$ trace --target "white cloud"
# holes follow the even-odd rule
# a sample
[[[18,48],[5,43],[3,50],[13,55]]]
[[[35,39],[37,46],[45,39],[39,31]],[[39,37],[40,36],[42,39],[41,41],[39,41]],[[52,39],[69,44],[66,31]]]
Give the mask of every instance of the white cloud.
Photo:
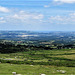
[[[75,13],[71,13],[71,14],[64,16],[56,15],[58,16],[51,16],[49,19],[50,24],[51,23],[60,24],[75,24]]]
[[[75,0],[52,0],[55,2],[67,3],[75,3]]]
[[[65,3],[70,4],[75,3],[75,0],[52,0],[52,2],[47,5],[44,5],[45,8],[47,8],[51,6],[53,6],[60,5]]]
[[[44,15],[42,14],[37,14],[39,15],[35,15],[34,14],[33,19],[43,19],[44,17]]]
[[[54,20],[63,21],[63,17],[62,17],[58,15],[53,17],[52,15],[50,18],[52,20]]]
[[[4,18],[1,17],[0,19],[2,19],[6,21],[6,23],[16,25],[21,25],[19,24],[23,25],[34,24],[42,23],[43,18],[44,20],[44,15],[39,13],[31,13],[23,11],[18,11],[20,12],[16,12],[14,13],[9,15],[8,13],[8,16],[2,17]]]
[[[0,20],[3,20],[4,18],[5,17],[0,17]]]
[[[75,16],[75,13],[70,13],[72,14],[68,14],[71,16]]]
[[[44,5],[45,8],[50,7],[50,5]]]
[[[12,15],[11,17],[15,19],[26,20],[31,19],[40,20],[44,18],[44,15],[43,14],[39,14],[27,13],[23,12],[25,11],[20,11],[20,13]]]
[[[0,12],[5,12],[3,13],[9,12],[9,9],[5,7],[0,6]]]
[[[0,23],[6,23],[6,20],[5,22],[4,17],[0,17]]]
[[[0,21],[0,23],[6,23],[6,21],[2,20],[4,21]]]

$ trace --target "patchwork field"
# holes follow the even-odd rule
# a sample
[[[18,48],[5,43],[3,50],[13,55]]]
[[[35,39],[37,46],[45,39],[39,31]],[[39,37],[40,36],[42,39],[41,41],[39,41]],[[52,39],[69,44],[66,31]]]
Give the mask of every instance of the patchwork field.
[[[7,54],[0,54],[0,75],[12,75],[12,72],[16,72],[17,74],[28,75],[39,75],[43,74],[48,75],[63,75],[61,74],[66,75],[74,75],[75,73],[75,49],[63,49],[61,50],[46,50],[32,51],[22,52]]]

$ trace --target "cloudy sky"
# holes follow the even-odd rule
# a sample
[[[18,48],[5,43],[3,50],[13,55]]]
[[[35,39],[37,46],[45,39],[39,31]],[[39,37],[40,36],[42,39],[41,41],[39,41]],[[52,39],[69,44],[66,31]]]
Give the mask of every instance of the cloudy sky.
[[[75,31],[75,0],[0,0],[0,30],[20,30],[35,31]]]

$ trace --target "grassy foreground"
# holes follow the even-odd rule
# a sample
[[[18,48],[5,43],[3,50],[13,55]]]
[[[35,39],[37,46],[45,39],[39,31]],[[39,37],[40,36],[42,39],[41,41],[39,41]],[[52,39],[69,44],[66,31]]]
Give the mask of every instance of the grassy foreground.
[[[58,70],[62,70],[66,71],[66,73],[62,75],[73,75],[75,74],[75,68],[73,67],[62,67],[52,66],[38,65],[28,65],[20,64],[22,65],[12,64],[0,64],[0,75],[12,75],[12,72],[17,72],[17,74],[28,75],[38,75],[42,74],[51,75],[61,75],[63,74],[60,72],[58,72]]]
[[[43,74],[50,75],[63,75],[61,74],[66,75],[75,75],[75,49],[64,49],[60,50],[47,50],[31,51],[31,50],[27,52],[22,52],[7,54],[0,54],[0,75],[12,75],[12,72],[17,72],[17,74],[28,75],[39,75]],[[62,73],[61,70],[65,72],[66,73]]]

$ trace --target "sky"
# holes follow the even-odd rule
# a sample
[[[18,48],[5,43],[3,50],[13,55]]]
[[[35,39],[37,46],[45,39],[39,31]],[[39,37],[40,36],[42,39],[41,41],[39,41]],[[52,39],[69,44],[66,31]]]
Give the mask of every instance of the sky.
[[[75,0],[0,0],[0,30],[18,30],[33,31],[75,31]]]

